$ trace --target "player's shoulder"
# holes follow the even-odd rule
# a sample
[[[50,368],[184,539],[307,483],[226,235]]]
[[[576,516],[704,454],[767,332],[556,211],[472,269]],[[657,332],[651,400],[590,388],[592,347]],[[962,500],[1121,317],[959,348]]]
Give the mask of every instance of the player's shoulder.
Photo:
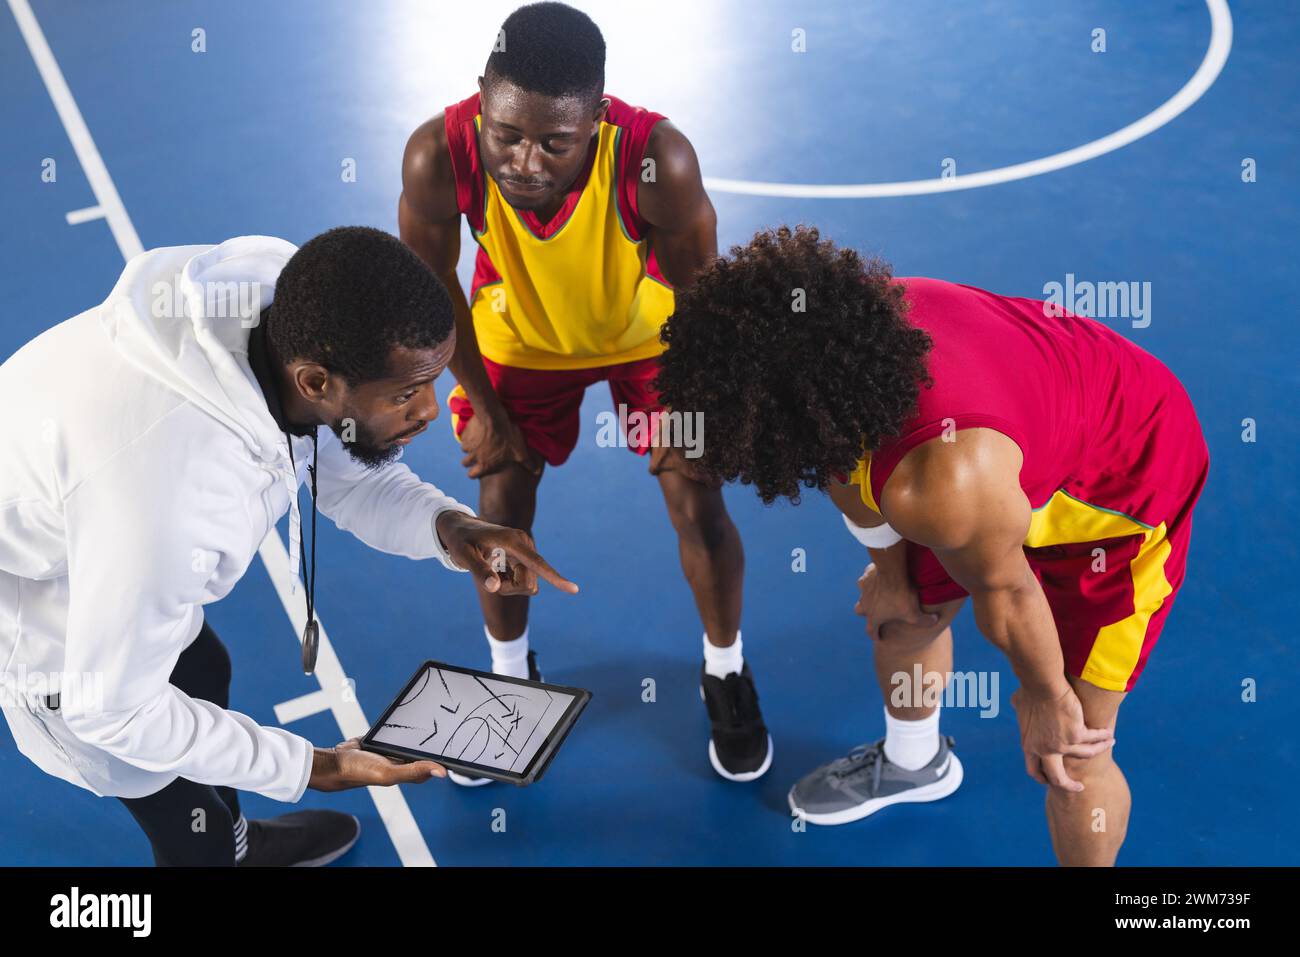
[[[882,506],[888,514],[903,512],[929,512],[941,503],[946,507],[958,508],[975,507],[991,490],[1002,486],[1009,476],[1017,476],[1023,463],[1020,447],[1007,435],[994,429],[981,427],[946,431],[917,445],[906,453],[891,473],[882,492]]]
[[[693,156],[693,150],[687,137],[663,114],[643,106],[632,104],[607,92],[604,96],[609,102],[603,121],[623,130],[630,144],[641,147],[645,155],[654,157],[660,162],[669,162],[684,154]]]
[[[892,282],[902,293],[904,300],[913,308],[922,308],[929,312],[929,307],[941,309],[962,299],[965,292],[974,287],[967,287],[946,280],[921,276],[893,276]]]
[[[646,154],[657,158],[660,163],[672,166],[680,166],[689,161],[697,166],[694,148],[686,135],[668,119],[664,118],[655,124],[648,133],[646,145]]]
[[[653,176],[640,176],[638,191],[643,214],[651,222],[656,221],[656,212],[662,216],[666,210],[673,219],[686,214],[681,204],[688,203],[692,207],[701,202],[704,195],[702,176],[698,156],[688,138],[671,122],[665,119],[656,124],[649,132],[639,167],[652,166]]]
[[[402,186],[405,200],[414,210],[430,221],[439,221],[449,218],[458,212],[455,169],[449,145],[445,111],[441,111],[418,126],[409,136],[403,156],[402,169]]]

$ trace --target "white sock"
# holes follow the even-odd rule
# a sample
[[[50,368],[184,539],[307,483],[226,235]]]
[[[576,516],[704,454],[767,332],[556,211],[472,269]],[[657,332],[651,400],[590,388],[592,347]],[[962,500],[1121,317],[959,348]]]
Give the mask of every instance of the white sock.
[[[919,720],[901,720],[885,711],[886,725],[885,756],[892,763],[907,770],[918,770],[930,762],[939,751],[939,722],[940,708],[936,707],[933,714]]]
[[[492,671],[497,674],[524,679],[528,678],[527,656],[529,649],[529,632],[527,626],[517,639],[510,641],[502,641],[495,639],[485,625],[484,630],[489,645],[492,662]]]
[[[727,647],[718,647],[711,644],[706,633],[704,639],[705,673],[723,680],[728,674],[741,672],[744,665],[741,634],[738,630],[734,643]]]

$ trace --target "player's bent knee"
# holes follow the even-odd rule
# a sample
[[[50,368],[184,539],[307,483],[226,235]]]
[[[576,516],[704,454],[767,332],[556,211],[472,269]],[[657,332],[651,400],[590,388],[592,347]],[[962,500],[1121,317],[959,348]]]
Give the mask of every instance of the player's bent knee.
[[[531,509],[524,508],[519,504],[500,499],[485,498],[481,498],[478,513],[478,517],[484,521],[494,524],[528,531],[531,524]]]
[[[670,507],[672,523],[680,539],[694,545],[710,550],[718,548],[725,542],[732,528],[732,523],[724,508],[711,508],[694,502],[683,508]]]
[[[894,623],[887,623],[882,627],[880,642],[887,646],[890,655],[921,655],[935,642],[946,636],[950,639],[952,634],[947,626],[940,626],[922,630],[909,625],[907,632]]]
[[[663,483],[664,500],[673,526],[680,539],[708,547],[718,546],[731,533],[733,526],[720,491],[675,477],[670,481]]]
[[[1088,758],[1065,756],[1063,762],[1065,773],[1071,778],[1084,784],[1085,792],[1065,792],[1054,787],[1053,792],[1064,798],[1087,800],[1087,786],[1091,781],[1099,780],[1113,768],[1115,764],[1112,756],[1112,752],[1109,748],[1099,754]]]
[[[485,521],[500,525],[527,530],[531,526],[536,504],[536,487],[521,487],[517,485],[504,483],[489,485],[485,483],[480,489],[478,517]]]

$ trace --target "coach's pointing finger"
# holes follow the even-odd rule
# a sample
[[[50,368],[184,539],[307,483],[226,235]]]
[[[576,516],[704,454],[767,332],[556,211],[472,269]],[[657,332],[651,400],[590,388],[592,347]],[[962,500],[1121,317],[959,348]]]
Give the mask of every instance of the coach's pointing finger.
[[[437,533],[453,559],[476,576],[487,591],[504,595],[521,594],[535,594],[537,590],[536,577],[540,575],[558,589],[569,594],[577,594],[578,586],[562,576],[537,553],[529,536],[521,530],[496,525],[462,513],[448,511],[438,516]]]

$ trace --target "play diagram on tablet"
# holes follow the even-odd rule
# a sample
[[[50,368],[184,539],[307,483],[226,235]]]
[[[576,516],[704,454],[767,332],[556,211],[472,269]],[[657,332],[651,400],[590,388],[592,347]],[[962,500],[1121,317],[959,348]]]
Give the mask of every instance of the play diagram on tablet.
[[[512,775],[525,775],[542,748],[546,745],[579,696],[559,689],[429,663],[366,739],[371,743],[448,759]]]

